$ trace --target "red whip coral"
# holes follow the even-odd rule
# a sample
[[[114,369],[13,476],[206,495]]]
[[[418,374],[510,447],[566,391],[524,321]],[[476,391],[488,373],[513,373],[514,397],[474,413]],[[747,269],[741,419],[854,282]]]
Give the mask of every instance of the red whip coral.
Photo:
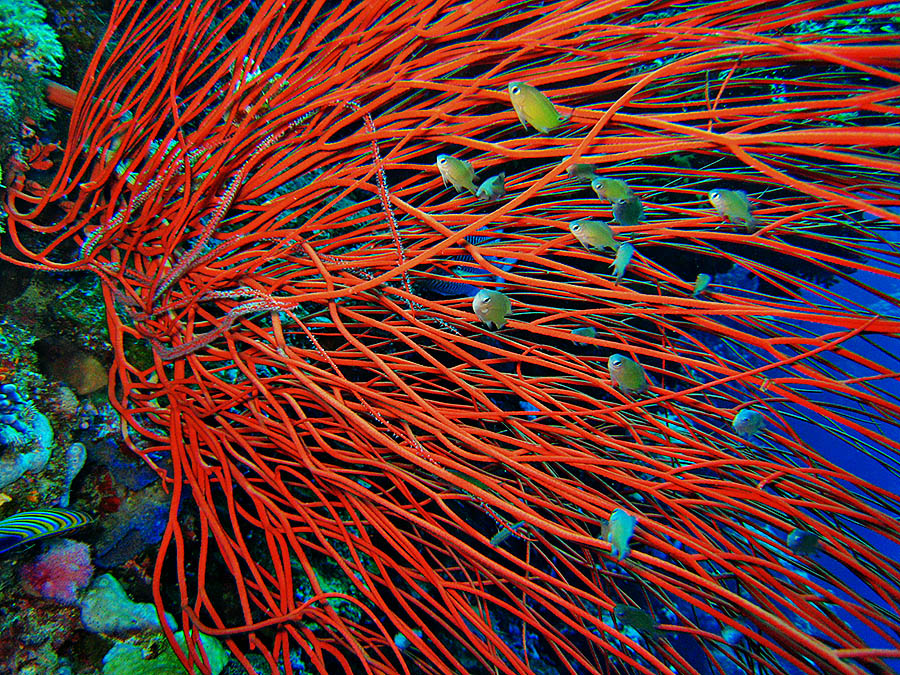
[[[896,495],[850,472],[865,460],[896,476],[899,402],[886,383],[896,372],[897,300],[884,289],[900,276],[896,248],[885,232],[897,202],[890,180],[897,172],[897,46],[827,30],[829,20],[877,3],[715,3],[701,7],[559,0],[541,3],[383,2],[325,3],[120,2],[73,107],[69,138],[55,178],[43,191],[10,190],[9,233],[20,263],[53,270],[90,270],[102,278],[116,358],[109,390],[142,455],[157,467],[172,492],[172,511],[154,575],[154,593],[162,612],[165,563],[174,562],[183,624],[223,638],[248,669],[247,653],[261,653],[272,672],[295,672],[297,659],[318,672],[527,673],[554,667],[560,672],[724,673],[739,668],[776,673],[859,673],[899,654],[900,568],[883,550],[898,543]],[[609,252],[583,249],[568,230],[576,219],[611,220],[614,206],[595,197],[584,172],[626,181],[642,211],[611,231],[634,252],[617,285]],[[438,153],[470,161],[480,182],[503,171],[507,195],[489,204],[441,187]],[[509,82],[526,82],[550,98],[564,122],[546,134],[523,129],[508,98]],[[503,329],[488,331],[472,313],[472,286],[503,290],[512,308]],[[753,210],[753,227],[726,221],[707,200],[713,189],[745,190]],[[615,353],[642,364],[650,387],[625,394],[611,383],[606,361]],[[605,529],[616,508],[638,518],[627,555],[614,556]],[[199,552],[186,542],[176,507],[186,493],[199,512]],[[342,572],[352,593],[324,589],[314,569],[325,561]],[[762,413],[766,425],[741,438],[731,423],[747,407]],[[797,528],[818,538],[818,555],[804,557],[785,540]],[[154,364],[145,368],[125,356],[134,340],[153,346]],[[851,454],[839,463],[823,456],[828,443]],[[648,642],[621,618],[643,616]],[[824,28],[808,37],[793,30],[804,19]],[[713,276],[707,290],[692,295],[698,272]]]

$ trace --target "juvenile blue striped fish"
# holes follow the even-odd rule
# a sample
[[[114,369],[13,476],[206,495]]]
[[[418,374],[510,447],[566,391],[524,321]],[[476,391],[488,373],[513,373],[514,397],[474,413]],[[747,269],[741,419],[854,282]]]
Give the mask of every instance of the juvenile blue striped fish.
[[[57,508],[46,508],[21,512],[0,520],[0,554],[18,546],[46,537],[62,534],[89,524],[93,519],[87,514],[73,510]]]

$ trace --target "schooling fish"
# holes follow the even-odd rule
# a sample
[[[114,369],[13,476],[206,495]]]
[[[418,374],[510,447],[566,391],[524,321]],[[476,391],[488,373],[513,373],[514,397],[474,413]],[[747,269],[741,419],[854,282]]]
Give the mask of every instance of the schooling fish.
[[[476,192],[476,196],[480,199],[490,202],[498,200],[506,195],[505,182],[505,174],[502,173],[487,179],[483,182]]]
[[[649,613],[639,608],[620,603],[614,606],[614,614],[622,623],[635,629],[646,637],[656,640],[659,636],[658,624]]]
[[[594,176],[594,165],[583,163],[575,163],[569,165],[566,169],[567,177],[582,182],[590,182]],[[568,156],[563,159],[563,164],[572,157]]]
[[[730,626],[723,626],[720,632],[720,634],[727,644],[734,646],[741,643],[745,636],[738,630]]]
[[[626,269],[634,255],[635,249],[633,245],[629,243],[623,243],[618,249],[612,264],[614,274],[616,278],[615,282],[618,284],[624,276]]]
[[[616,384],[623,393],[630,395],[644,392],[650,385],[643,367],[632,359],[621,354],[614,354],[609,358],[608,365],[611,380]]]
[[[756,224],[750,211],[750,205],[747,194],[743,191],[731,190],[720,188],[708,192],[708,200],[720,214],[729,221],[737,224],[742,223],[749,233]]]
[[[596,329],[590,326],[585,327],[580,327],[572,330],[571,332],[574,342],[582,344],[586,344],[584,337],[592,338],[596,337]]]
[[[613,202],[613,216],[616,222],[624,226],[635,226],[640,223],[643,215],[643,208],[642,203],[636,195],[629,198],[624,198],[617,201]]]
[[[45,537],[61,534],[89,524],[93,519],[87,514],[73,510],[58,508],[46,508],[21,512],[0,520],[0,554],[18,546]]]
[[[614,204],[623,199],[630,199],[635,198],[634,192],[626,182],[621,180],[600,177],[598,176],[591,181],[592,188],[600,199],[608,201]]]
[[[619,249],[619,244],[615,241],[614,234],[609,226],[605,223],[601,221],[589,220],[579,220],[569,224],[570,231],[583,246],[587,249],[591,246],[601,250],[608,248],[615,250]]]
[[[461,192],[465,189],[474,195],[478,192],[474,184],[474,180],[476,176],[475,172],[471,164],[467,161],[459,159],[450,155],[440,154],[437,158],[437,166],[442,177],[444,187],[451,183],[457,192]]]
[[[696,297],[705,291],[711,281],[711,276],[705,273],[701,273],[697,276],[691,297]]]
[[[621,561],[630,554],[629,544],[634,532],[635,528],[638,522],[638,518],[629,514],[623,509],[617,508],[611,514],[607,528],[607,540],[611,545],[611,553]]]
[[[817,533],[804,530],[799,528],[796,528],[787,535],[786,542],[789,549],[798,555],[809,556],[819,551],[820,536]]]
[[[413,645],[413,641],[403,633],[397,632],[394,636],[394,643],[399,650],[403,651]],[[416,636],[414,637],[421,639],[423,634],[421,630],[417,629],[413,629],[411,632]]]
[[[765,417],[758,411],[751,408],[743,408],[735,417],[732,422],[733,429],[737,435],[743,438],[748,439],[754,436],[765,427]]]
[[[511,303],[508,297],[504,293],[489,289],[481,289],[475,296],[472,303],[474,314],[484,323],[492,328],[503,328],[507,320],[506,318],[511,310]]]
[[[514,81],[507,86],[512,105],[519,120],[527,130],[528,124],[544,134],[564,123],[568,118],[561,115],[547,96],[534,87],[524,82]]]
[[[465,296],[474,297],[482,287],[478,282],[503,282],[502,278],[484,269],[467,253],[451,256],[451,264],[446,268],[434,266],[427,270],[437,278],[426,278],[422,280],[423,287],[442,296]],[[476,247],[489,246],[503,242],[495,236],[479,231],[465,238],[466,243]],[[511,269],[516,260],[512,258],[502,258],[495,256],[485,255],[485,260],[503,271]]]

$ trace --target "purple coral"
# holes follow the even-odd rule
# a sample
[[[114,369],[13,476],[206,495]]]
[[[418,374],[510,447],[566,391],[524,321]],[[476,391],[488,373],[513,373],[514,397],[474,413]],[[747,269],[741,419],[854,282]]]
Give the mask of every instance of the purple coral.
[[[66,539],[51,542],[34,561],[23,566],[20,573],[21,584],[23,589],[30,594],[68,604],[74,604],[78,601],[77,592],[87,586],[93,573],[89,547],[83,543]]]

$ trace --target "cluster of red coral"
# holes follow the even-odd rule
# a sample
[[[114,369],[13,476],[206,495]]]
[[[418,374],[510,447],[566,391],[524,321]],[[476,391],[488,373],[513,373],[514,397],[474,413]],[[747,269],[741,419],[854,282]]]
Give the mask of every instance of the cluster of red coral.
[[[826,21],[844,10],[813,0],[786,8],[731,2],[697,8],[557,1],[538,3],[261,3],[252,15],[225,2],[151,4],[122,0],[78,95],[60,171],[40,196],[11,190],[9,234],[28,264],[49,270],[90,269],[102,278],[116,351],[114,403],[172,492],[173,505],[189,494],[200,516],[199,551],[186,543],[174,507],[153,579],[157,602],[164,606],[164,562],[176,558],[180,621],[224,637],[247,668],[256,652],[272,672],[292,672],[297,657],[320,672],[563,672],[710,672],[762,668],[774,673],[855,673],[899,652],[900,570],[874,541],[897,543],[898,496],[829,461],[808,436],[810,428],[895,472],[898,431],[900,404],[881,384],[899,369],[884,340],[900,331],[895,300],[879,286],[900,276],[900,259],[873,217],[897,221],[889,180],[900,161],[877,150],[900,140],[888,123],[900,77],[887,68],[900,49],[851,34],[809,37],[791,32],[797,20]],[[637,222],[613,228],[635,251],[620,282],[609,274],[612,255],[582,249],[570,233],[571,221],[613,217],[610,207],[566,172],[565,158],[627,182],[644,207]],[[484,175],[505,172],[507,195],[489,203],[441,190],[436,155],[462,156]],[[530,82],[562,111],[565,123],[545,134],[522,129],[506,92],[510,81]],[[512,309],[501,330],[486,330],[474,317],[466,284],[504,290]],[[725,222],[706,200],[711,189],[748,191],[756,228]],[[606,362],[615,353],[642,364],[649,382],[626,393],[612,385]],[[136,340],[153,345],[152,368],[128,362],[125,345]],[[340,572],[344,585],[327,587],[316,572],[325,564]],[[740,412],[752,407],[766,422],[732,427]],[[829,289],[836,279],[854,291],[855,301]],[[699,271],[713,280],[705,291],[692,292]]]

